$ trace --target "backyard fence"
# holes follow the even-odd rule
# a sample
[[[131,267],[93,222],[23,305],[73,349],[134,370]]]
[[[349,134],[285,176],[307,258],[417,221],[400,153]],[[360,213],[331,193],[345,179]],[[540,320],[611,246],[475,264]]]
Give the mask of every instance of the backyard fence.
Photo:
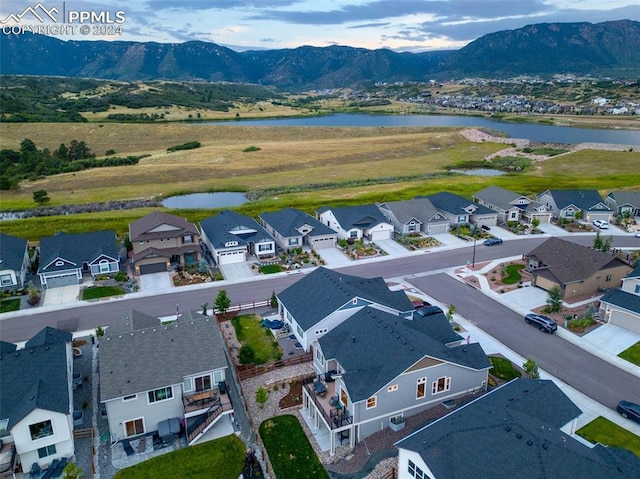
[[[239,380],[244,380],[267,373],[274,370],[288,366],[310,362],[313,358],[313,354],[309,352],[302,355],[290,358],[279,360],[272,363],[261,365],[236,365],[236,369]]]
[[[254,309],[259,307],[263,307],[270,306],[270,300],[263,300],[261,301],[255,301],[248,303],[233,305],[226,309],[225,313],[233,312],[237,312]],[[222,314],[220,310],[214,309],[213,312],[214,315]]]

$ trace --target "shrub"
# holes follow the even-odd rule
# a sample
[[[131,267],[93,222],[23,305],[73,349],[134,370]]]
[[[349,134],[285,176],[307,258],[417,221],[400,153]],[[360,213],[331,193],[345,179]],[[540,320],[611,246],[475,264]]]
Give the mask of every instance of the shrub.
[[[115,274],[114,278],[116,281],[121,282],[127,281],[128,277],[126,273],[123,271],[119,271]]]
[[[201,145],[201,143],[197,141],[190,141],[192,142],[188,142],[178,145],[172,146],[168,148],[167,147],[167,152],[173,152],[181,150],[186,150],[199,148]]]
[[[251,146],[244,149],[243,148],[243,152],[252,152],[259,151],[262,149],[260,148],[255,146]]]
[[[262,386],[260,386],[256,391],[256,401],[259,405],[261,409],[263,409],[266,402],[267,402],[268,398],[268,390]]]
[[[240,348],[238,355],[238,359],[241,364],[255,364],[255,352],[253,348],[249,345],[245,345]]]

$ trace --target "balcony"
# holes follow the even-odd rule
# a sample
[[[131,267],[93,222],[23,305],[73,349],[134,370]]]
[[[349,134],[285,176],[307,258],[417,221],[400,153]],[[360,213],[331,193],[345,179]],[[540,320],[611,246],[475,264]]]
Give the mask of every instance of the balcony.
[[[314,385],[313,380],[308,380],[303,384],[314,405],[331,429],[336,429],[351,424],[353,419],[348,410],[344,408],[337,398],[336,391],[335,382],[324,382],[325,390]]]
[[[230,403],[230,399],[228,394],[220,394],[219,388],[214,388],[214,389],[187,394],[182,396],[185,417],[189,417],[201,414],[215,405],[219,404],[226,408]]]

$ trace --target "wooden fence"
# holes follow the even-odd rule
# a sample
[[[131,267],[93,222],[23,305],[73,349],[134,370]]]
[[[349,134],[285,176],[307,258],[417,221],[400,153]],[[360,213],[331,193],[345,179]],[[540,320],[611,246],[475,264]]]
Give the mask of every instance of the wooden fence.
[[[272,363],[261,365],[236,365],[236,369],[239,380],[244,380],[267,373],[274,370],[288,366],[310,362],[313,358],[313,354],[309,352],[302,355],[290,358],[283,359]]]

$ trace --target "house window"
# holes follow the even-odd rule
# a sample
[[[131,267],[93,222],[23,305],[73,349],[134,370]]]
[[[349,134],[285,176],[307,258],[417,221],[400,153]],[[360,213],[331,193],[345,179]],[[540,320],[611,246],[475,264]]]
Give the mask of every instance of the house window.
[[[296,331],[298,335],[299,338],[302,338],[304,334],[304,332],[300,326],[298,325],[296,325]]]
[[[45,421],[30,425],[29,428],[32,440],[36,440],[53,435],[53,430],[51,420],[47,420]]]
[[[5,286],[13,284],[12,276],[10,274],[0,275],[0,284],[3,286]]]
[[[131,420],[124,423],[125,432],[125,436],[128,437],[144,434],[145,431],[144,428],[143,418],[136,418],[138,419]]]
[[[183,391],[186,392],[192,391],[192,383],[191,378],[185,378],[183,382]]]
[[[56,450],[55,443],[51,445],[40,448],[37,450],[39,459],[40,459],[56,454]]]
[[[318,347],[316,347],[314,348],[315,352],[315,357],[316,361],[320,364],[324,364],[324,356],[320,348]]]
[[[191,244],[194,242],[193,237],[192,235],[188,235],[183,237],[183,244]]]
[[[150,242],[150,240],[143,240],[139,241],[139,244],[143,245],[144,244],[149,244]]]
[[[137,399],[137,394],[133,394],[135,395],[131,395],[125,396],[122,398],[123,403],[124,402],[135,400]]]
[[[376,407],[377,403],[377,397],[375,396],[372,397],[367,399],[366,408],[367,409],[371,409]]]
[[[426,395],[426,377],[422,377],[417,380],[417,384],[416,399],[424,398]]]
[[[639,293],[640,295],[640,285],[636,285],[635,288],[635,293]]]
[[[388,387],[387,390],[389,392],[394,392],[398,390],[398,385],[396,384]]]
[[[608,274],[610,275],[607,275],[605,280],[606,282],[610,282],[612,278],[612,275]]]
[[[435,394],[443,392],[450,390],[450,386],[451,378],[449,377],[441,377],[432,383],[432,394]]]
[[[295,245],[299,244],[299,242],[298,238],[290,238],[288,241],[288,245]]]
[[[170,238],[162,238],[161,237],[160,242],[169,242],[170,240]]]
[[[196,391],[204,391],[209,390],[212,388],[211,381],[211,376],[209,375],[204,375],[206,376],[196,377],[195,380],[195,385]]]
[[[173,396],[171,387],[165,387],[167,388],[162,388],[151,391],[148,392],[148,397],[149,403],[153,403],[165,400],[171,399]]]
[[[355,305],[358,303],[358,299],[357,298],[353,298],[352,300],[352,304]]]
[[[325,334],[329,331],[328,330],[327,328],[322,328],[324,329],[316,330],[315,333],[316,336]]]
[[[413,221],[408,224],[408,231],[410,232],[412,232],[416,231],[417,228],[415,227],[417,226],[415,222],[414,223]]]
[[[215,371],[214,374],[214,383],[217,384],[224,380],[223,371]]]
[[[517,219],[517,212],[511,212],[511,219]]]
[[[413,461],[409,460],[408,463],[408,473],[409,473],[411,477],[418,479],[429,479],[429,475],[428,477],[418,466],[417,467]]]
[[[0,420],[0,437],[3,437],[8,435],[9,434],[8,427],[9,419],[2,419],[4,420]]]
[[[105,273],[110,271],[110,266],[107,260],[101,260],[99,264],[99,269],[100,273]]]
[[[350,232],[350,238],[357,238],[358,236],[358,232],[357,230],[353,230],[351,231]]]
[[[460,223],[465,223],[467,219],[466,216],[462,215],[460,216],[458,216],[457,222]]]
[[[264,244],[259,244],[258,247],[258,251],[261,252],[268,251],[272,251],[272,244],[270,243],[266,243]]]

